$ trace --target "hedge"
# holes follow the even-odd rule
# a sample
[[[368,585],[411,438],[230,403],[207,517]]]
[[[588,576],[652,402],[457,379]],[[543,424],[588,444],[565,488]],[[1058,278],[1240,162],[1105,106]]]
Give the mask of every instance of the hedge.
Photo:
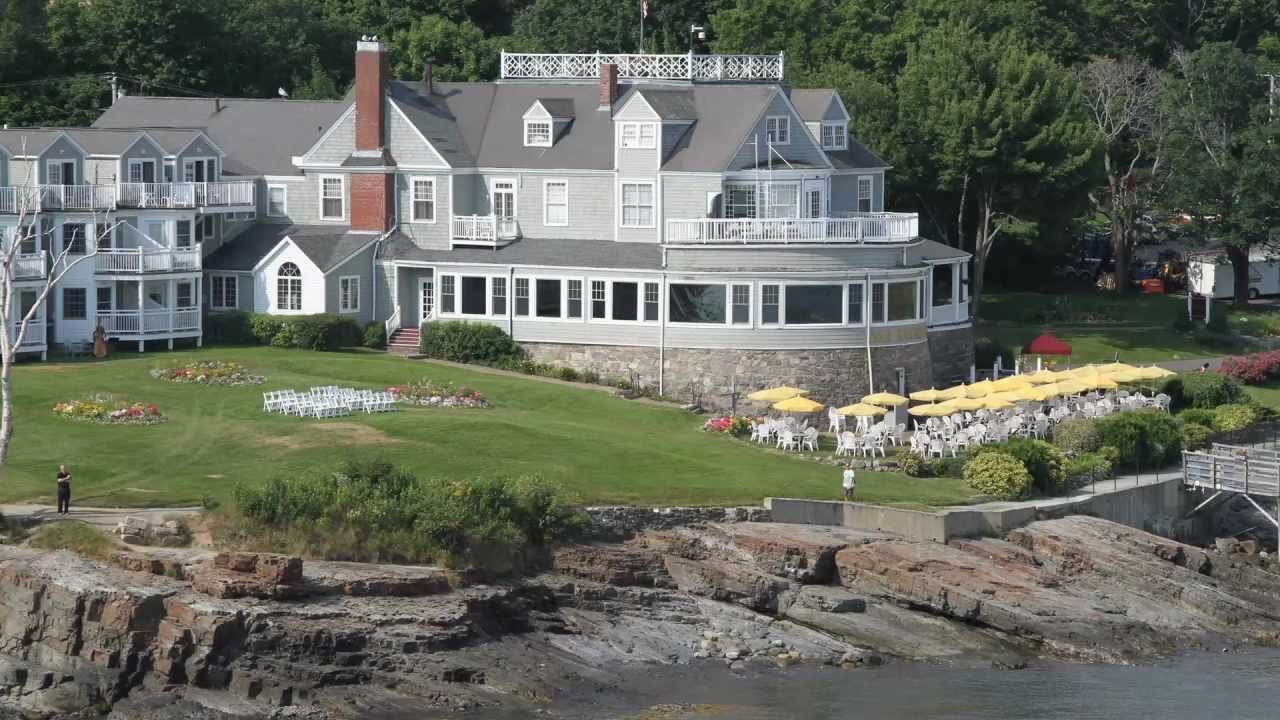
[[[366,325],[363,336],[363,345],[368,348],[381,350],[386,348],[387,342],[387,337],[384,322],[373,321]]]
[[[253,344],[257,341],[250,324],[251,314],[242,311],[207,313],[203,320],[203,339],[205,343],[239,345]]]
[[[511,362],[520,360],[523,352],[518,344],[500,328],[491,324],[462,321],[440,321],[423,324],[420,337],[420,351],[426,356],[455,362],[505,366]]]
[[[1062,422],[1054,426],[1052,432],[1052,439],[1053,445],[1068,455],[1083,453],[1095,452],[1102,444],[1097,431],[1096,423],[1091,419],[1076,419]]]
[[[282,347],[330,351],[359,345],[361,341],[361,329],[352,319],[331,314],[288,316],[239,312],[210,313],[205,319],[204,338],[207,342],[223,344],[261,344]]]
[[[1177,420],[1168,414],[1157,410],[1142,410],[1117,413],[1095,420],[1101,445],[1115,448],[1118,452],[1117,465],[1125,467],[1151,468],[1171,465],[1179,459],[1182,448],[1182,430]]]
[[[1011,455],[1000,451],[979,453],[971,458],[964,465],[964,477],[966,484],[979,492],[999,499],[1014,500],[1025,496],[1033,480],[1022,462]]]
[[[1239,383],[1224,374],[1194,372],[1181,374],[1167,379],[1159,390],[1170,396],[1174,408],[1202,408],[1211,409],[1224,404],[1243,402],[1247,396]]]
[[[974,453],[999,452],[1007,454],[1019,460],[1031,476],[1035,490],[1042,495],[1054,495],[1065,489],[1065,470],[1066,458],[1062,451],[1046,442],[1040,440],[1025,438],[1014,438],[1002,443],[980,446]]]
[[[1212,428],[1219,432],[1232,432],[1242,430],[1255,423],[1258,418],[1258,412],[1253,406],[1246,404],[1224,404],[1214,409]]]

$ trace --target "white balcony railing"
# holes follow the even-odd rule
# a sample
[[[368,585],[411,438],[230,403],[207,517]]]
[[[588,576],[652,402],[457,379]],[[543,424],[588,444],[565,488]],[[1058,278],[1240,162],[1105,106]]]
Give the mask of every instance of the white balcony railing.
[[[46,211],[103,211],[115,208],[117,189],[115,185],[39,185],[37,193],[40,209]]]
[[[46,347],[46,322],[43,316],[31,319],[22,343],[19,347],[20,350],[39,349]],[[15,322],[11,328],[10,336],[11,340],[16,340],[21,327],[21,322]]]
[[[520,235],[517,221],[513,218],[490,215],[463,215],[453,217],[451,235],[453,244],[475,244],[489,246],[497,246],[515,239]]]
[[[48,270],[47,255],[42,252],[38,253],[19,254],[14,258],[13,271],[13,276],[15,280],[34,279],[42,279],[46,277]]]
[[[709,55],[681,54],[549,54],[509,53],[504,51],[501,56],[501,72],[504,79],[526,78],[541,79],[585,79],[598,77],[601,64],[610,63],[617,66],[619,79],[652,79],[766,81],[779,81],[783,79],[784,55]]]
[[[255,183],[250,181],[224,182],[133,183],[119,184],[118,207],[144,209],[152,208],[181,209],[203,207],[234,206],[255,207]]]
[[[753,218],[727,219],[711,218],[667,221],[665,242],[669,244],[714,244],[867,243],[893,243],[908,242],[918,237],[918,215],[913,213],[865,213],[854,216],[830,218],[777,218],[763,219]]]
[[[94,256],[95,272],[107,274],[135,274],[181,272],[200,272],[202,252],[200,243],[191,247],[181,248],[102,248]]]
[[[197,306],[189,308],[169,308],[140,311],[136,310],[127,310],[96,313],[97,324],[101,326],[108,338],[123,338],[193,333],[200,332],[200,310]]]

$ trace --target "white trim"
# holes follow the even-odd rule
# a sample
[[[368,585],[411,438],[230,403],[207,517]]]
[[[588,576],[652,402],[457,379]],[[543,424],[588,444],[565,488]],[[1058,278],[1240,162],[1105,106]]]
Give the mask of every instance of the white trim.
[[[200,130],[194,130],[195,136],[170,157],[177,158],[187,151],[194,143],[203,138],[216,153],[218,153],[217,159],[220,160],[226,156],[226,152],[205,133]]]
[[[317,202],[318,220],[326,222],[345,222],[349,215],[347,206],[348,202],[346,176],[335,174],[322,174],[317,176]],[[341,192],[340,197],[342,205],[342,214],[337,217],[326,217],[324,207],[326,197],[324,193],[324,184],[326,179],[337,179],[341,185]]]
[[[445,319],[468,319],[505,320],[513,315],[515,308],[514,282],[509,283],[506,296],[507,314],[493,315],[493,279],[507,280],[508,274],[505,268],[497,268],[483,271],[461,270],[442,272],[437,268],[433,273],[434,317]],[[462,313],[462,278],[484,278],[484,300],[485,310],[483,314]],[[453,279],[453,299],[454,311],[448,312],[443,311],[443,287],[445,278]],[[426,278],[420,278],[418,289],[420,304],[421,282]],[[530,309],[534,310],[531,290]]]
[[[211,310],[235,310],[239,309],[240,296],[239,279],[240,273],[224,272],[221,271],[217,272],[208,272],[209,306]],[[228,279],[234,284],[235,290],[235,303],[230,305],[225,304],[225,286]],[[221,280],[224,288],[223,304],[218,304],[215,299],[214,289],[216,280]]]
[[[617,209],[618,219],[618,227],[628,229],[651,229],[656,228],[658,207],[657,200],[657,191],[656,180],[638,180],[619,178],[617,187],[618,199]],[[653,222],[649,224],[631,225],[625,224],[624,202],[625,190],[626,185],[648,185],[652,192],[652,200]],[[644,207],[642,204],[635,207]]]
[[[564,168],[550,168],[542,169],[503,167],[479,167],[477,168],[458,168],[451,174],[456,175],[471,175],[475,174],[488,175],[501,175],[513,173],[528,174],[580,175],[595,176],[615,174],[615,169],[586,169]],[[409,166],[400,165],[400,169],[413,169]],[[719,175],[714,172],[709,175]]]
[[[221,158],[217,156],[194,156],[183,158],[180,167],[175,166],[175,175],[181,173],[181,178],[175,177],[175,182],[218,182],[221,175]],[[205,180],[199,181],[194,179],[194,167],[196,162],[203,162],[205,169]],[[186,170],[189,163],[193,169],[193,177],[191,181],[186,180]],[[215,172],[210,172],[210,165]]]
[[[288,192],[289,186],[285,183],[267,183],[266,186],[267,191],[265,199],[265,216],[269,218],[286,218],[289,216],[288,207]],[[280,189],[284,191],[283,205],[283,213],[274,215],[271,211],[271,192],[275,189]]]
[[[452,166],[407,116],[395,100],[387,97],[386,101],[391,107],[436,157],[440,164],[437,168],[431,169],[451,168]],[[387,144],[390,145],[390,129],[388,124],[387,135]],[[351,108],[355,108],[354,101]]]
[[[82,184],[83,178],[73,178],[71,183],[67,183],[61,176],[63,167],[67,164],[71,164],[74,168],[77,164],[76,159],[58,158],[45,158],[45,169],[44,184],[53,185],[75,185]],[[55,166],[59,167],[59,180],[56,182],[52,182],[50,169]],[[84,174],[82,169],[81,174]]]
[[[765,118],[765,136],[766,142],[774,146],[791,144],[791,117],[786,115],[767,115]],[[772,131],[769,125],[774,121],[781,121],[785,122],[786,140],[779,139],[769,140],[769,135]]]
[[[812,137],[812,133],[806,132],[802,134],[807,138],[811,146],[821,159],[827,170],[833,169],[833,165],[822,148],[819,139]],[[799,120],[803,123],[803,118],[786,93],[784,93],[779,90],[775,90],[776,95],[781,97],[789,109],[791,116]],[[772,96],[769,102],[772,103]]]
[[[559,178],[545,178],[543,181],[543,191],[542,195],[543,205],[543,225],[547,227],[566,227],[570,225],[569,218],[569,207],[570,203],[569,194],[569,183],[567,179]],[[549,196],[548,187],[553,184],[564,185],[564,222],[553,223],[549,221],[548,216],[549,202],[548,200]]]
[[[523,129],[522,138],[524,147],[552,147],[554,138],[554,121],[549,118],[544,119],[540,118],[532,119],[526,117],[523,121]],[[529,131],[532,125],[546,125],[546,135],[545,140],[531,140]]]
[[[427,176],[409,176],[409,188],[410,222],[417,224],[436,224],[438,216],[438,198],[436,178]],[[431,192],[431,216],[428,220],[417,217],[417,209],[416,186],[417,182],[425,182],[430,184]]]
[[[361,279],[359,275],[345,275],[338,278],[338,290],[337,294],[338,306],[338,313],[343,314],[355,314],[360,312],[360,294],[361,290],[360,283]],[[343,283],[349,283],[354,280],[354,293],[348,291],[348,298],[354,298],[354,306],[343,307]]]
[[[321,136],[318,140],[301,155],[291,159],[294,165],[299,167],[308,162],[308,158],[319,148],[327,142],[329,138],[342,124],[348,117],[354,114],[356,106],[353,101],[344,113],[343,112]]]
[[[496,192],[495,188],[498,183],[509,183],[511,186],[510,191],[512,198],[512,219],[519,221],[519,179],[516,177],[494,177],[489,179],[490,209],[492,215],[497,216],[495,198]]]
[[[872,175],[858,175],[855,184],[855,212],[875,212],[875,177]],[[861,191],[864,179],[869,183],[868,209],[864,211],[861,206]]]
[[[832,89],[832,92],[834,100],[838,101],[838,106],[844,118],[846,125],[851,119],[842,97],[837,89]]]
[[[277,267],[271,281],[275,282],[276,290],[274,299],[275,303],[274,312],[280,314],[300,314],[304,312],[305,305],[303,301],[305,292],[302,269],[291,260],[286,260]],[[296,280],[297,284],[297,307],[286,308],[281,306],[282,296],[280,292],[280,280],[285,278],[290,285]],[[291,265],[298,270],[297,276],[281,274],[285,265]]]
[[[143,167],[147,164],[153,165],[153,178],[152,182],[158,183],[163,181],[163,167],[162,163],[154,158],[148,157],[146,158],[128,158],[126,164],[123,182],[132,183],[145,183],[145,173],[140,171],[140,178],[135,181],[132,176],[132,168],[135,166]]]
[[[44,155],[50,148],[57,144],[58,140],[63,138],[67,139],[76,150],[78,150],[82,157],[86,158],[90,155],[85,148],[78,143],[70,134],[64,130],[58,132],[57,136],[36,155],[37,158]]]
[[[618,126],[618,148],[626,150],[652,150],[657,148],[657,138],[660,133],[659,128],[660,123],[637,121],[619,121]],[[634,145],[628,145],[627,130],[634,130]],[[653,134],[647,143],[644,136],[645,128],[651,129]]]
[[[136,144],[144,139],[151,143],[154,149],[159,151],[161,158],[166,159],[170,157],[167,150],[163,147],[145,131],[139,131],[138,135],[123,149],[119,153],[102,155],[89,155],[89,159],[104,159],[119,158],[123,159],[132,149]]]
[[[847,122],[830,122],[824,121],[819,124],[819,142],[823,150],[846,150],[848,146],[848,129]],[[835,137],[839,141],[829,146],[825,141],[825,133],[827,128],[835,128]]]
[[[323,276],[327,276],[341,268],[353,258],[362,253],[372,245],[377,242],[382,233],[374,232],[353,232],[350,234],[367,234],[370,239],[366,244],[353,251],[336,263],[332,265],[328,271],[322,271]]]
[[[575,321],[581,319],[589,324],[600,325],[639,326],[657,326],[661,323],[662,302],[660,277],[649,278],[625,275],[620,277],[587,274],[584,284],[583,318],[566,318]],[[613,318],[615,291],[614,286],[618,283],[636,284],[636,310],[637,318],[633,320],[617,319]],[[659,286],[659,317],[655,320],[645,320],[645,288],[650,284]],[[605,316],[600,319],[593,316],[593,283],[604,283]],[[579,279],[576,275],[567,279]]]

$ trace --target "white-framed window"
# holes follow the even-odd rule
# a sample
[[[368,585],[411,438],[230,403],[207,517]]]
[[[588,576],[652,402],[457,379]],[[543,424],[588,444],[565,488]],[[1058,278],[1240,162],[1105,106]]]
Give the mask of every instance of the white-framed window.
[[[514,282],[515,286],[515,310],[514,314],[518,317],[527,317],[530,313],[530,287],[528,278],[516,278]]]
[[[620,129],[620,146],[625,149],[656,149],[656,123],[623,122]]]
[[[622,182],[621,187],[621,226],[635,228],[650,228],[655,227],[655,205],[654,182]]]
[[[827,150],[842,150],[847,148],[847,125],[844,123],[823,123],[821,127],[821,146]]]
[[[872,176],[858,176],[857,183],[857,208],[858,212],[872,212],[873,206],[873,186],[874,184]]]
[[[355,313],[360,311],[360,276],[340,276],[339,281],[339,297],[338,308],[340,313]]]
[[[535,291],[534,300],[534,314],[536,318],[558,319],[563,317],[564,303],[563,293],[564,281],[558,278],[535,278],[533,283]]]
[[[873,282],[871,303],[872,307],[871,320],[873,324],[892,324],[918,321],[924,318],[923,281],[919,279]]]
[[[746,284],[736,284],[731,286],[731,311],[730,320],[732,325],[751,325],[751,286]]]
[[[81,223],[64,223],[62,226],[62,242],[63,252],[69,255],[82,255],[86,253],[85,238],[86,240],[85,225]]]
[[[155,171],[155,159],[129,159],[127,170],[129,183],[152,183],[156,182]]]
[[[786,116],[771,116],[766,118],[766,138],[769,143],[777,145],[784,145],[789,144],[790,137],[789,124],[790,118]]]
[[[414,177],[410,179],[411,195],[411,221],[421,223],[434,223],[436,219],[435,209],[436,205],[435,180],[431,178]]]
[[[208,241],[212,241],[216,233],[215,215],[205,215],[201,218],[196,220],[194,226],[196,242],[202,243]]]
[[[87,288],[80,287],[78,288],[63,288],[62,293],[62,320],[82,320],[87,318]]]
[[[567,282],[567,312],[566,316],[571,319],[581,319],[583,316],[583,281],[580,279],[569,279]]]
[[[175,285],[175,301],[176,307],[187,309],[194,307],[194,302],[193,283],[189,281],[178,281]]]
[[[768,204],[765,209],[765,217],[772,218],[797,218],[799,213],[799,185],[795,183],[770,183],[767,187]]]
[[[640,283],[633,281],[612,281],[610,291],[610,319],[616,321],[633,322],[641,320],[640,293]]]
[[[660,287],[658,282],[646,282],[644,285],[644,318],[645,322],[658,322],[660,317]]]
[[[288,186],[283,184],[267,184],[267,202],[266,213],[268,217],[288,217]]]
[[[209,278],[210,288],[210,308],[221,310],[238,308],[238,279],[236,275],[226,274],[211,274]]]
[[[163,166],[163,174],[164,182],[169,183],[175,182],[176,172],[176,161],[166,160]]]
[[[568,180],[548,180],[544,182],[544,216],[543,221],[545,226],[568,226]]]
[[[47,184],[52,185],[72,185],[76,184],[76,162],[68,160],[48,160],[46,164],[46,170]]]
[[[724,218],[756,218],[756,188],[754,184],[744,183],[725,184]]]
[[[803,283],[783,285],[783,323],[788,326],[811,325],[841,325],[844,321],[845,288],[838,284]]]
[[[492,316],[506,316],[507,312],[507,278],[503,277],[492,277],[490,280],[490,302],[491,306],[490,311]]]
[[[933,266],[931,273],[932,306],[937,307],[951,305],[953,301],[953,297],[958,266],[953,264],[938,264]]]
[[[671,283],[668,287],[668,319],[670,323],[691,324],[705,324],[726,325],[728,316],[727,286],[723,284]]]
[[[440,310],[442,314],[454,314],[456,307],[456,276],[450,275],[442,275],[440,279],[441,297]]]
[[[325,220],[336,220],[340,221],[346,219],[345,191],[345,177],[340,175],[321,175],[319,179],[320,191],[320,219]]]
[[[594,319],[604,319],[608,317],[607,298],[607,285],[605,281],[601,280],[593,280],[591,283],[591,317]]]
[[[524,145],[528,147],[550,147],[552,144],[552,122],[549,120],[524,120]]]
[[[864,287],[862,283],[850,283],[847,287],[847,302],[846,323],[851,325],[856,324],[862,324],[863,318]]]
[[[291,262],[285,262],[279,268],[277,274],[277,295],[276,300],[277,310],[286,311],[300,311],[302,307],[302,277],[299,267]]]
[[[780,324],[780,286],[776,284],[762,284],[761,289],[761,325],[775,326]]]
[[[109,286],[98,286],[96,293],[96,308],[98,313],[108,313],[113,311],[113,287]],[[27,308],[29,311],[29,304]]]

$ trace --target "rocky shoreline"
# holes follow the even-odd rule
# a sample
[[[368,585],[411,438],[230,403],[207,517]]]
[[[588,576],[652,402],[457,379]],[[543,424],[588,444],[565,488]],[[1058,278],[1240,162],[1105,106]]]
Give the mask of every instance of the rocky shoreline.
[[[108,706],[114,720],[295,717],[315,718],[420,717],[459,710],[537,707],[572,689],[609,687],[623,663],[762,665],[826,664],[850,669],[904,660],[1015,669],[1038,657],[1118,663],[1146,661],[1214,638],[1237,643],[1280,644],[1280,569],[1249,544],[1225,542],[1207,551],[1091,517],[1038,521],[998,539],[961,540],[946,546],[836,528],[757,522],[764,515],[737,508],[705,515],[617,513],[599,541],[556,548],[544,574],[500,585],[475,585],[437,568],[362,565],[161,548],[119,554],[109,563],[15,547],[0,547],[0,717],[98,717]]]

